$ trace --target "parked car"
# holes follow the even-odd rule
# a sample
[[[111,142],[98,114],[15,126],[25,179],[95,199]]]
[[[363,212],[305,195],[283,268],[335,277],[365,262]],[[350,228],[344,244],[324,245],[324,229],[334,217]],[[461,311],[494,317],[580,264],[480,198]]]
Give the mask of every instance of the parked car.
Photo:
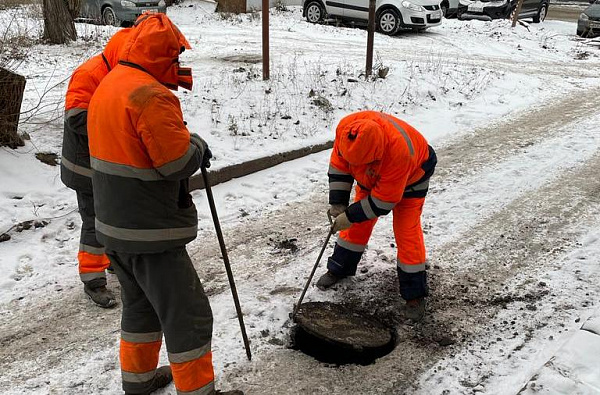
[[[446,18],[451,18],[449,17],[457,16],[459,3],[459,0],[442,0],[440,4],[441,9],[443,14]]]
[[[440,0],[379,0],[376,6],[376,25],[379,31],[388,35],[392,35],[404,28],[419,30],[424,30],[430,27],[441,25],[442,15]],[[303,15],[310,23],[319,23],[327,19],[339,19],[364,24],[368,23],[369,0],[339,0],[335,1],[325,0],[304,0],[303,9]]]
[[[515,9],[517,4],[517,0],[459,0],[458,15],[458,19],[476,19],[489,21],[495,19],[509,18]],[[524,0],[521,11],[519,15],[519,19],[532,18],[534,23],[538,23],[544,21],[547,15],[549,4],[549,0]]]
[[[166,13],[166,5],[165,0],[148,0],[144,1],[124,0],[82,0],[81,9],[78,19],[89,20],[102,23],[106,25],[110,25],[119,26],[133,23],[144,11],[153,11]]]
[[[583,11],[583,13],[579,16],[577,30],[577,35],[583,37],[593,37],[600,36],[600,0],[591,0],[590,3],[591,5]]]

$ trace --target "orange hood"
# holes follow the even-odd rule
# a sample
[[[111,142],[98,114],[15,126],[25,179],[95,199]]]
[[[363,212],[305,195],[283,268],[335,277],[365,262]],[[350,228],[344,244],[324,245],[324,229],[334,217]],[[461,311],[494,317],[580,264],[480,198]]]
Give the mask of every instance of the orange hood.
[[[385,149],[385,138],[384,131],[378,123],[372,120],[371,119],[355,119],[348,122],[341,121],[336,132],[336,137],[340,154],[349,164],[357,166],[364,165],[382,159]]]
[[[130,28],[124,28],[115,33],[108,42],[104,49],[102,54],[110,67],[111,70],[117,65],[123,50],[130,36],[132,29]]]
[[[184,36],[165,14],[159,13],[146,13],[139,17],[122,54],[120,60],[140,67],[170,89],[177,90],[179,75],[179,54],[185,49],[192,49]]]

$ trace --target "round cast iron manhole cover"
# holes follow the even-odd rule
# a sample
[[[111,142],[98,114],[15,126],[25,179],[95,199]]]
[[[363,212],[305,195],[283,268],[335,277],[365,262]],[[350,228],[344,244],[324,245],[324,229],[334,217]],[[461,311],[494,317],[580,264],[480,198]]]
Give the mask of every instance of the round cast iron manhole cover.
[[[343,364],[350,363],[368,364],[388,353],[394,348],[396,339],[395,331],[381,323],[346,308],[340,305],[328,302],[309,302],[301,305],[295,318],[298,327],[293,335],[296,348],[324,362]]]

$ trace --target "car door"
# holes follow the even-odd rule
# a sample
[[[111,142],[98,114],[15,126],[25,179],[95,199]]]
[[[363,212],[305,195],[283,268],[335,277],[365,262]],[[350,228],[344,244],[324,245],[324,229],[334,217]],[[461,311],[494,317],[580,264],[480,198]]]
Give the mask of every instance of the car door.
[[[344,0],[325,0],[326,9],[328,15],[343,17],[344,15],[343,9],[344,3],[343,5]]]
[[[344,4],[344,17],[351,19],[358,19],[368,21],[369,0],[343,0]]]

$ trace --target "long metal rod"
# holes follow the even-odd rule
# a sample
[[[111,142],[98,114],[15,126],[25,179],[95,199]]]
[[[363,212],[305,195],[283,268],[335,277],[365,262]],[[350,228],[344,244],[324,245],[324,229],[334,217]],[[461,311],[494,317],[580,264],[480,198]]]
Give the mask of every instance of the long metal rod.
[[[311,272],[303,290],[297,304],[294,309],[292,316],[292,320],[294,320],[297,314],[301,304],[310,284],[318,266],[325,250],[333,233],[333,227],[331,227],[328,233],[327,237],[319,254],[315,264]]]
[[[220,225],[213,196],[206,169],[202,166],[201,170],[207,196],[216,232],[224,262],[235,306],[240,327],[247,356],[250,361],[252,357],[249,342],[245,328],[243,317],[235,283],[223,237],[222,231]]]

